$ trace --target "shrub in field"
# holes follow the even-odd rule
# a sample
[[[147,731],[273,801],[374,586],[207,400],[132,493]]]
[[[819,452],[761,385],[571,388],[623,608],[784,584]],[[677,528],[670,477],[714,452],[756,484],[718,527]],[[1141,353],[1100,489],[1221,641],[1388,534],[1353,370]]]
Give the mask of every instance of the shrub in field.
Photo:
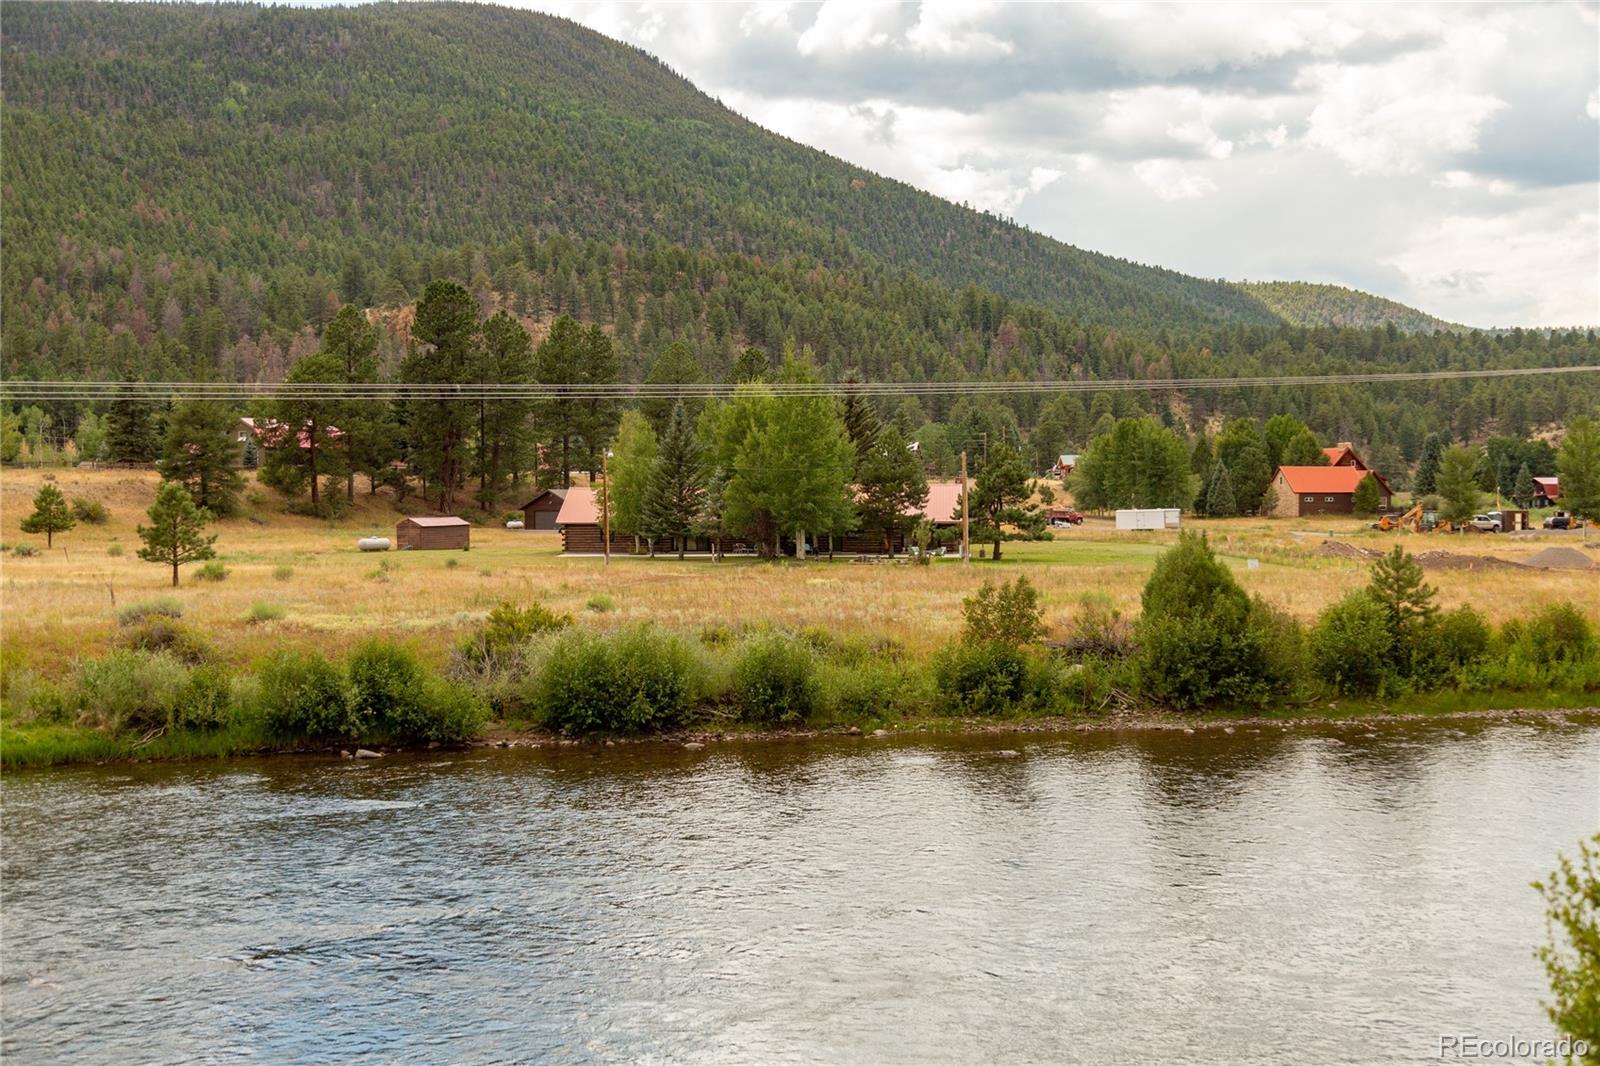
[[[820,715],[847,721],[864,721],[907,713],[919,695],[913,691],[909,672],[893,664],[880,662],[844,665],[829,663],[819,665],[817,672],[817,710]]]
[[[197,664],[209,661],[215,657],[214,648],[192,628],[169,616],[153,614],[134,624],[124,627],[118,642],[122,647],[132,650],[148,652],[165,652],[186,663]]]
[[[481,626],[458,645],[458,655],[472,668],[514,669],[519,661],[523,647],[536,636],[561,630],[571,625],[574,619],[568,614],[557,614],[542,604],[534,603],[521,607],[509,602],[503,602],[490,612]]]
[[[598,613],[607,613],[616,609],[616,603],[614,598],[606,594],[598,594],[591,597],[586,604],[588,610]]]
[[[272,575],[274,579],[281,582],[290,580],[294,574],[294,570],[291,566],[285,565],[279,565],[273,571]]]
[[[171,619],[182,618],[183,608],[180,602],[171,597],[159,597],[154,599],[131,604],[119,611],[118,620],[120,626],[131,626],[153,617],[163,617]]]
[[[33,545],[25,543],[18,543],[12,547],[12,551],[15,556],[27,558],[30,557],[38,557],[41,553],[40,549]]]
[[[106,552],[109,557],[121,557],[125,552],[124,547],[119,543],[114,542],[107,547]]]
[[[1369,695],[1378,692],[1393,674],[1392,659],[1393,635],[1385,608],[1363,590],[1351,592],[1324,610],[1318,620],[1310,641],[1313,667],[1317,676],[1337,692],[1347,695]]]
[[[1133,626],[1112,604],[1110,598],[1102,593],[1089,593],[1081,597],[1079,611],[1067,624],[1062,644],[1065,653],[1078,658],[1092,658],[1115,659],[1126,657],[1133,648]]]
[[[234,712],[234,680],[232,672],[226,667],[218,664],[200,665],[189,672],[187,683],[179,697],[174,716],[174,724],[184,728],[202,730],[215,729],[227,723]]]
[[[100,525],[109,521],[110,514],[106,506],[102,502],[82,497],[77,497],[72,500],[71,509],[74,518],[87,524]]]
[[[126,729],[144,732],[169,725],[189,684],[188,669],[173,656],[160,652],[120,650],[99,658],[82,660],[75,666],[73,699],[80,712],[80,723],[99,727],[113,732]]]
[[[1012,582],[997,585],[987,580],[975,595],[963,599],[964,628],[963,639],[971,643],[996,642],[1017,646],[1033,643],[1043,635],[1042,612],[1038,593],[1025,576],[1020,575]]]
[[[699,638],[701,643],[709,648],[724,648],[730,646],[734,641],[734,632],[726,625],[717,624],[703,627]]]
[[[1583,613],[1570,603],[1563,602],[1547,605],[1518,627],[1506,626],[1512,637],[1511,645],[1515,654],[1526,661],[1544,666],[1585,661],[1594,656],[1596,649],[1594,632]]]
[[[741,717],[748,721],[791,723],[801,721],[810,716],[816,708],[818,694],[813,651],[805,643],[777,634],[767,634],[754,640],[743,649],[735,663],[733,675],[733,697]]]
[[[680,639],[647,627],[635,627],[608,636],[569,629],[556,637],[533,683],[531,703],[549,727],[573,734],[602,731],[635,733],[671,729],[685,722],[689,711],[692,657]]]
[[[1308,677],[1309,667],[1305,630],[1291,615],[1257,597],[1252,600],[1248,630],[1252,639],[1260,644],[1262,655],[1262,682],[1266,692],[1288,696],[1301,692]]]
[[[280,620],[286,616],[285,608],[278,604],[263,601],[259,601],[252,604],[245,618],[246,624],[260,624]]]
[[[1135,631],[1139,651],[1136,659],[1139,689],[1152,700],[1178,708],[1200,707],[1211,703],[1257,703],[1281,691],[1268,663],[1267,633],[1259,612],[1225,566],[1214,557],[1203,535],[1184,532],[1175,547],[1163,554],[1142,593],[1142,613]]]
[[[18,723],[41,722],[53,723],[62,722],[68,718],[67,697],[61,686],[27,669],[11,669],[4,673],[4,705],[8,714]]]
[[[1435,657],[1447,668],[1467,666],[1484,658],[1487,654],[1492,638],[1490,627],[1480,614],[1470,607],[1464,605],[1441,615],[1433,635]]]
[[[430,672],[409,648],[386,641],[373,639],[357,649],[348,662],[349,704],[352,716],[362,730],[373,729],[397,741],[460,741],[475,734],[486,716],[486,708],[469,690],[452,684]]]
[[[230,570],[217,560],[213,560],[202,565],[194,573],[194,580],[206,582],[221,582],[228,577]]]
[[[1003,642],[957,644],[945,648],[934,659],[934,673],[939,694],[951,709],[959,713],[984,715],[999,714],[1015,709],[1022,703],[1027,690],[1028,662],[1026,655],[1018,648]]]
[[[270,657],[259,670],[259,706],[268,729],[281,736],[314,739],[338,739],[355,736],[359,722],[351,712],[347,683],[342,671],[322,655],[308,651],[283,650]]]

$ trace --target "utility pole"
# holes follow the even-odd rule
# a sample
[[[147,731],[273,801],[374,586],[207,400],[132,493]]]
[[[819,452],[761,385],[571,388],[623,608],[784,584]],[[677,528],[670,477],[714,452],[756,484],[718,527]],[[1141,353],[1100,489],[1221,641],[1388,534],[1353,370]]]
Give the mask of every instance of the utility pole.
[[[610,550],[610,511],[608,465],[609,449],[603,449],[602,454],[602,503],[603,553],[604,559],[603,566],[609,566]]]
[[[960,476],[962,512],[961,519],[961,558],[964,563],[970,563],[968,484],[967,473],[967,459],[966,452],[962,451],[960,458]]]

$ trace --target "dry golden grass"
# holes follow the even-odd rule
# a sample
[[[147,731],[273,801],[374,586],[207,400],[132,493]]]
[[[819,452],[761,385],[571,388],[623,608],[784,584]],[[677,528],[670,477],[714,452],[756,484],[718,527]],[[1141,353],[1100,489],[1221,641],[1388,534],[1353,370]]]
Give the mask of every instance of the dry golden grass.
[[[645,619],[688,632],[719,625],[823,626],[839,634],[889,635],[919,654],[950,640],[960,629],[960,601],[986,579],[1024,573],[1041,589],[1051,622],[1061,623],[1085,593],[1103,594],[1124,610],[1136,612],[1141,585],[1173,533],[1121,533],[1093,520],[1046,543],[1005,545],[1003,564],[865,565],[844,562],[772,565],[746,560],[671,560],[564,558],[557,535],[475,527],[471,552],[359,553],[354,541],[368,532],[392,536],[396,514],[383,499],[358,498],[357,513],[335,524],[286,514],[275,494],[252,483],[244,516],[216,524],[218,554],[230,574],[223,583],[197,583],[186,566],[182,587],[172,591],[165,568],[138,560],[136,527],[155,493],[153,472],[62,470],[54,474],[65,495],[97,498],[112,510],[108,525],[78,525],[39,558],[4,557],[0,564],[0,636],[5,663],[57,675],[79,657],[103,652],[113,641],[118,607],[168,594],[183,602],[186,618],[235,661],[246,662],[287,643],[340,652],[374,632],[410,638],[441,660],[455,638],[500,601],[539,601],[606,628]],[[1366,580],[1365,564],[1313,554],[1331,528],[1345,542],[1382,549],[1400,539],[1413,551],[1440,549],[1517,560],[1553,543],[1582,544],[1579,536],[1550,533],[1516,537],[1382,534],[1353,519],[1239,520],[1200,522],[1247,588],[1308,621],[1327,603]],[[1600,574],[1505,570],[1431,572],[1443,605],[1470,604],[1500,622],[1547,601],[1571,599],[1600,622]],[[44,543],[18,530],[45,475],[37,471],[0,471],[0,541]],[[258,601],[282,606],[282,620],[251,624],[245,617]],[[597,593],[611,597],[616,609],[601,614],[585,608]],[[285,565],[294,571],[285,581],[273,575]]]

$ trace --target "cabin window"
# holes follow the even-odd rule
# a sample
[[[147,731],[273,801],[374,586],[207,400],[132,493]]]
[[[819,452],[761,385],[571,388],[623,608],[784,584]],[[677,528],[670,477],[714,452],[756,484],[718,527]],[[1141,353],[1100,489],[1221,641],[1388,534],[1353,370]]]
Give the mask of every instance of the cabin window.
[[[1304,497],[1304,502],[1309,503],[1315,502],[1315,497],[1311,496]]]
[[[1330,503],[1334,502],[1334,497],[1330,496],[1324,497],[1324,501]]]

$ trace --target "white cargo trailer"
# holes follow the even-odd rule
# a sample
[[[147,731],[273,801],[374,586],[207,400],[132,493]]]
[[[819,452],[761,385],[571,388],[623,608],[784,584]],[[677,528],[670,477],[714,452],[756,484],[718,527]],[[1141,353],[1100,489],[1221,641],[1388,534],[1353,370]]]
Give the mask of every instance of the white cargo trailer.
[[[1115,514],[1117,530],[1156,530],[1180,527],[1180,510],[1175,508],[1141,508],[1139,509],[1118,509]]]

